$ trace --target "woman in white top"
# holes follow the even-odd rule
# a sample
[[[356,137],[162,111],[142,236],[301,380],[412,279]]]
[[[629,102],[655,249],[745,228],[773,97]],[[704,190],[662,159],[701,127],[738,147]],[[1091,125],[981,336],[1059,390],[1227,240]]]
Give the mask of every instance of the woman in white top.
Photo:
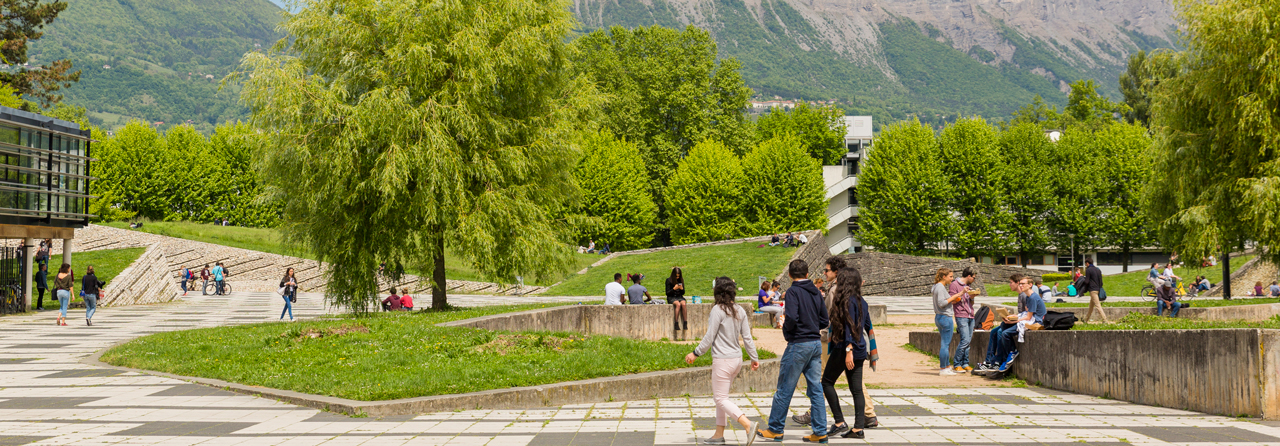
[[[954,279],[954,273],[949,268],[940,268],[935,275],[935,283],[931,290],[935,312],[935,324],[939,330],[941,340],[939,354],[940,368],[940,375],[945,376],[957,375],[952,369],[950,350],[950,346],[955,327],[953,318],[954,314],[953,305],[960,302],[968,291],[962,291],[956,295],[951,295],[948,287]]]
[[[740,369],[742,358],[742,349],[739,344],[740,339],[746,346],[750,357],[752,370],[759,370],[759,361],[751,333],[751,325],[746,313],[736,302],[737,284],[727,277],[718,277],[713,290],[716,306],[711,310],[707,332],[698,346],[684,358],[691,365],[697,358],[710,350],[712,354],[712,390],[716,408],[716,433],[703,444],[725,444],[724,431],[729,417],[734,419],[746,430],[748,446],[752,444],[756,436],[757,423],[751,421],[729,398],[731,386]]]

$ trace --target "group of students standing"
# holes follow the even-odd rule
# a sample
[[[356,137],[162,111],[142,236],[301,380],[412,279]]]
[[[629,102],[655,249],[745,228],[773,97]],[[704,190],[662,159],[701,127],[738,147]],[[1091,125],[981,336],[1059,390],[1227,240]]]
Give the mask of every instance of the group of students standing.
[[[808,277],[809,265],[801,259],[793,260],[788,266],[788,275],[792,280],[783,309],[782,332],[787,344],[780,361],[777,385],[766,427],[752,421],[729,399],[729,390],[741,367],[742,352],[739,341],[747,347],[752,369],[757,371],[759,364],[746,312],[736,304],[737,285],[727,277],[716,278],[714,290],[716,309],[710,315],[707,332],[702,341],[685,359],[689,363],[710,351],[712,355],[712,392],[716,407],[716,432],[705,444],[724,444],[724,430],[729,419],[735,420],[749,433],[748,446],[758,438],[775,442],[782,442],[787,412],[799,378],[804,377],[811,408],[807,415],[792,417],[793,421],[809,424],[813,432],[802,439],[808,442],[827,443],[829,436],[840,435],[846,438],[865,438],[864,430],[879,425],[869,412],[862,379],[864,366],[869,360],[873,369],[878,358],[869,308],[861,293],[863,281],[858,270],[846,267],[843,258],[831,256],[823,266],[829,287],[824,293]],[[841,375],[845,376],[855,404],[855,416],[851,427],[844,417],[834,386]],[[830,405],[835,423],[827,427],[826,404]],[[829,357],[826,366],[822,365],[822,348],[825,341]]]

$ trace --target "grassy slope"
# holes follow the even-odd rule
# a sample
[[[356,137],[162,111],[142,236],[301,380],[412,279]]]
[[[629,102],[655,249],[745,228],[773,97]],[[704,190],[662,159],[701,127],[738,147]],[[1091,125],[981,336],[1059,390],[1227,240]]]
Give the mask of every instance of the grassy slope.
[[[200,329],[157,334],[140,338],[105,352],[101,359],[111,364],[359,400],[378,400],[479,391],[688,367],[683,360],[689,349],[687,345],[594,336],[562,343],[559,350],[544,343],[553,333],[538,333],[504,354],[478,351],[476,347],[491,342],[500,332],[454,327],[436,327],[437,323],[492,314],[555,306],[542,304],[475,308],[444,312],[378,313],[369,318],[303,322],[291,324],[274,323]],[[359,325],[370,331],[315,339],[298,337],[302,330]],[[709,355],[699,359],[693,366],[710,365]],[[553,335],[564,340],[572,334],[562,333]],[[762,357],[774,357],[772,353],[761,352]]]
[[[1144,265],[1131,265],[1131,271],[1127,273],[1107,276],[1103,278],[1104,286],[1109,296],[1138,296],[1142,288],[1150,283],[1146,280],[1149,269]],[[1214,266],[1207,268],[1176,268],[1174,273],[1186,280],[1191,280],[1198,276],[1203,275],[1213,283],[1219,283],[1222,279],[1222,266]],[[1010,291],[1005,281],[988,287],[987,291],[990,296],[1015,297],[1017,293]],[[1254,256],[1244,256],[1232,258],[1232,272],[1236,271]],[[1060,291],[1065,292],[1068,282],[1058,282]],[[1046,285],[1052,286],[1053,282]]]
[[[656,298],[664,295],[664,281],[670,274],[672,267],[680,266],[686,276],[687,296],[707,296],[711,294],[711,282],[715,277],[727,276],[738,282],[743,296],[755,296],[758,275],[771,279],[781,272],[794,253],[795,248],[759,247],[760,241],[739,244],[662,251],[646,254],[620,256],[598,267],[590,269],[586,274],[574,276],[543,294],[554,295],[602,297],[604,285],[612,279],[614,273],[641,273],[647,275],[644,284]]]
[[[225,226],[187,222],[147,222],[140,230],[144,232],[172,237],[270,253],[279,254],[311,259],[316,257],[309,252],[296,247],[286,246],[282,243],[279,233],[275,229]],[[455,280],[484,281],[485,279],[458,256],[451,253],[446,256],[446,272],[449,279]],[[574,254],[574,263],[570,275],[601,259],[599,255]],[[128,230],[128,224],[123,222],[105,223],[104,225]],[[549,285],[550,283],[530,283],[528,285]],[[507,281],[512,282],[514,277]]]

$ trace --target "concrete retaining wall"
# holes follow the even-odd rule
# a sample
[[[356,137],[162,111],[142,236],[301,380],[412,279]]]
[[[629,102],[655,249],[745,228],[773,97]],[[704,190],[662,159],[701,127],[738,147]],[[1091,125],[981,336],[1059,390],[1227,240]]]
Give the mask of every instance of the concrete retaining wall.
[[[1232,321],[1264,321],[1280,313],[1280,303],[1272,304],[1244,305],[1217,307],[1193,307],[1181,309],[1177,318],[1205,320]],[[1155,304],[1151,302],[1150,306],[1118,307],[1103,307],[1109,320],[1116,320],[1130,313],[1137,313],[1149,315],[1156,315]],[[1049,310],[1051,311],[1075,313],[1081,320],[1087,312],[1088,307],[1056,307]],[[1008,306],[1003,306],[1011,311],[1015,311],[1016,307]],[[1099,319],[1095,311],[1094,319]],[[1168,314],[1167,310],[1164,314]]]
[[[169,302],[177,298],[179,293],[177,280],[170,280],[169,273],[170,263],[163,250],[158,245],[152,245],[138,258],[104,287],[106,291],[99,304],[103,306],[116,306],[146,304]]]
[[[1231,416],[1243,415],[1280,420],[1280,330],[1240,329],[1207,330],[1093,331],[1038,331],[1028,332],[1013,370],[1019,378],[1036,385],[1077,393],[1106,397],[1137,403]],[[935,332],[914,332],[909,335],[911,345],[935,353],[939,347],[939,334]],[[987,332],[976,332],[970,354],[976,364],[986,354]]]

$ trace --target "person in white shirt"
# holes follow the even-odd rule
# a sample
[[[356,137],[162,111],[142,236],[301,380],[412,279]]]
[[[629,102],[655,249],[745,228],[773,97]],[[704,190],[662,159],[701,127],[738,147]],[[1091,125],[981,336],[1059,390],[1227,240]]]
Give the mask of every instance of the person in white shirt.
[[[606,285],[605,290],[605,305],[623,305],[626,290],[622,283],[622,273],[615,273],[614,280]]]
[[[1163,277],[1169,281],[1170,285],[1176,287],[1178,282],[1180,282],[1182,279],[1174,274],[1174,271],[1172,267],[1173,263],[1167,263],[1163,272]]]
[[[797,237],[801,245],[807,244],[808,240],[806,235],[802,233],[800,233]]]

